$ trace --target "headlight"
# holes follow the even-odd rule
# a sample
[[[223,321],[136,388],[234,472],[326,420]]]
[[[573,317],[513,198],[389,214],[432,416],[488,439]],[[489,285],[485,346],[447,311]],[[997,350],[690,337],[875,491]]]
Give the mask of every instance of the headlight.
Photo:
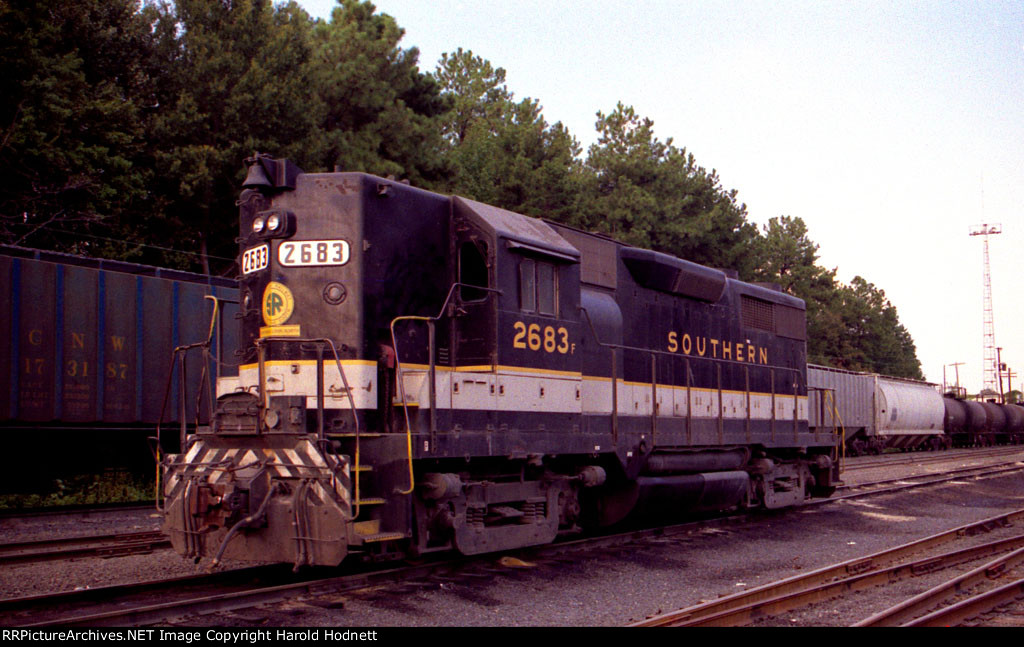
[[[272,238],[287,237],[295,234],[295,216],[292,212],[280,209],[270,209],[254,214],[253,225],[253,233],[262,238]]]

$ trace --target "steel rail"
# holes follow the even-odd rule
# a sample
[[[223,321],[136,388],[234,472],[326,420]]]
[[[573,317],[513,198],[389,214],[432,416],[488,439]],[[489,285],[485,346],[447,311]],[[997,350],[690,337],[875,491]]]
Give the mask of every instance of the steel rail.
[[[902,626],[956,626],[966,621],[994,610],[999,607],[1019,600],[1024,599],[1024,578],[1016,581],[967,599],[923,617],[905,624]]]
[[[469,557],[443,557],[425,564],[390,568],[377,566],[339,576],[295,576],[288,565],[263,566],[126,585],[0,600],[0,626],[118,626],[154,623],[184,616],[247,608],[307,594],[327,594],[426,577],[475,566],[490,567],[503,552]],[[705,528],[742,524],[749,521],[750,514],[700,520],[659,528],[635,530],[608,535],[574,539],[513,551],[522,558],[539,561],[565,554],[617,547],[644,540],[687,535]],[[253,587],[252,582],[272,580],[271,585]]]
[[[810,580],[806,589],[762,600],[720,613],[672,623],[672,627],[735,627],[752,622],[763,617],[768,617],[873,587],[891,584],[900,580],[925,574],[1024,546],[1024,535],[1018,535],[978,546],[954,551],[937,556],[924,558],[905,563],[895,564],[867,572],[833,580],[826,578],[817,585]]]
[[[853,626],[899,626],[923,614],[958,595],[1002,575],[1010,569],[1024,563],[1024,547],[1009,554],[989,562],[957,577],[936,586],[913,597],[857,623]]]
[[[854,471],[864,469],[870,469],[915,463],[937,463],[961,460],[975,459],[1018,454],[1024,454],[1024,446],[1016,445],[980,449],[944,451],[936,453],[932,452],[913,452],[859,460],[855,458],[848,458],[843,471]]]
[[[931,477],[950,478],[961,476],[968,476],[972,473],[995,469],[1006,469],[1011,471],[1024,468],[1024,461],[1013,460],[1009,462],[993,463],[981,465],[966,466],[940,472],[929,472],[915,475],[911,474],[874,481],[866,481],[862,483],[845,484],[836,488],[843,490],[853,490],[874,485],[903,482],[908,480]]]
[[[108,557],[145,553],[170,547],[170,541],[164,534],[158,531],[83,536],[0,544],[0,564],[32,562],[95,556]]]
[[[0,601],[0,624],[13,627],[27,621],[37,626],[83,624],[94,625],[142,624],[158,622],[185,615],[244,608],[310,593],[324,593],[349,590],[376,584],[412,579],[441,570],[493,562],[501,553],[433,562],[426,565],[348,574],[324,579],[294,578],[289,568],[287,577],[279,572],[282,566],[249,568],[217,573],[218,579],[203,575],[124,586],[117,586]],[[705,528],[746,523],[760,512],[755,510],[744,514],[700,520],[676,525],[559,542],[554,544],[513,551],[518,555],[541,560],[550,556],[598,547],[613,547],[653,538],[663,538],[684,535]],[[977,523],[972,526],[1000,526],[1024,517],[1024,510]],[[271,585],[253,589],[253,580],[265,582],[272,580]],[[175,601],[169,599],[170,592],[185,598]],[[187,593],[196,586],[206,587],[204,591]],[[115,612],[108,609],[118,605],[125,605]],[[873,491],[858,496],[869,496],[881,493]],[[146,596],[156,602],[145,603]]]
[[[179,595],[200,586],[241,587],[249,585],[254,581],[285,577],[291,570],[289,565],[258,566],[207,574],[185,576],[127,584],[73,590],[14,598],[0,599],[0,625],[7,627],[20,626],[49,626],[62,624],[65,618],[73,617],[77,613],[81,616],[81,610],[96,606],[126,603],[140,605],[140,600],[148,596],[163,599],[172,594]]]
[[[863,492],[853,492],[824,499],[818,499],[807,502],[803,505],[820,505],[843,500],[896,492],[939,484],[963,478],[993,476],[1020,471],[1024,471],[1024,463],[1015,462],[1008,464],[1003,464],[965,468],[944,475],[928,474],[913,476],[899,477],[876,482],[867,482],[855,485],[841,486],[842,489],[861,489],[876,485],[882,485],[890,483],[904,483],[880,489],[870,489]],[[920,482],[907,482],[920,479]]]
[[[962,537],[976,534],[1024,520],[1024,509],[1014,511],[965,525],[866,556],[856,558],[742,592],[668,613],[657,615],[628,626],[682,626],[686,624],[697,624],[701,619],[710,618],[748,606],[766,602],[785,596],[798,594],[825,581],[845,578],[879,570],[921,551],[933,549]]]
[[[680,622],[673,622],[671,626],[736,626],[748,624],[761,618],[773,616],[837,597],[876,586],[889,584],[909,578],[918,576],[1024,546],[1024,534],[1013,537],[950,552],[937,556],[926,557],[910,562],[891,565],[864,573],[834,580],[826,578],[818,583],[807,581],[807,588],[783,595],[755,601],[747,605],[723,612]]]
[[[101,504],[80,504],[64,506],[55,506],[35,508],[10,508],[0,510],[0,519],[21,518],[30,518],[50,516],[78,515],[82,516],[143,511],[155,511],[155,505],[153,501],[146,502],[128,502]]]

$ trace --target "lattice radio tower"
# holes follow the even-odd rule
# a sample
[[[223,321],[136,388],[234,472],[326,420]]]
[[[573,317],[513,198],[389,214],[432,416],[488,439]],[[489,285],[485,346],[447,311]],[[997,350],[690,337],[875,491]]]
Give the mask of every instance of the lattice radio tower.
[[[983,355],[984,359],[983,366],[984,384],[983,389],[993,393],[999,393],[997,374],[997,358],[994,337],[994,323],[989,255],[989,235],[1001,234],[1001,224],[981,224],[970,228],[969,236],[984,236],[983,245]]]

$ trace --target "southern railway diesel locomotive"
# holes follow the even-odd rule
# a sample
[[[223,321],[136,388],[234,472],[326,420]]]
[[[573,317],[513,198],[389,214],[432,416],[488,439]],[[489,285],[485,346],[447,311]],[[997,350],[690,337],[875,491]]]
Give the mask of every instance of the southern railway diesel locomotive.
[[[809,428],[804,303],[773,288],[738,281],[724,272],[459,197],[440,195],[362,173],[305,173],[289,162],[260,155],[247,160],[248,173],[240,199],[239,313],[241,366],[237,377],[221,378],[212,422],[189,435],[182,453],[164,457],[164,530],[182,555],[336,566],[348,556],[384,558],[453,550],[469,555],[546,543],[561,535],[614,524],[632,516],[759,506],[776,508],[831,494],[838,476],[834,432]]]

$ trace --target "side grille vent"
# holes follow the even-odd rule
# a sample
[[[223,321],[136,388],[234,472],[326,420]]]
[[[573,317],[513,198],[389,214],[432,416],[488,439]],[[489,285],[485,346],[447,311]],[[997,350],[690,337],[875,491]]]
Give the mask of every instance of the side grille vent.
[[[741,298],[741,311],[742,323],[744,327],[767,331],[768,332],[776,332],[776,328],[774,307],[773,303],[750,297],[743,295]]]

